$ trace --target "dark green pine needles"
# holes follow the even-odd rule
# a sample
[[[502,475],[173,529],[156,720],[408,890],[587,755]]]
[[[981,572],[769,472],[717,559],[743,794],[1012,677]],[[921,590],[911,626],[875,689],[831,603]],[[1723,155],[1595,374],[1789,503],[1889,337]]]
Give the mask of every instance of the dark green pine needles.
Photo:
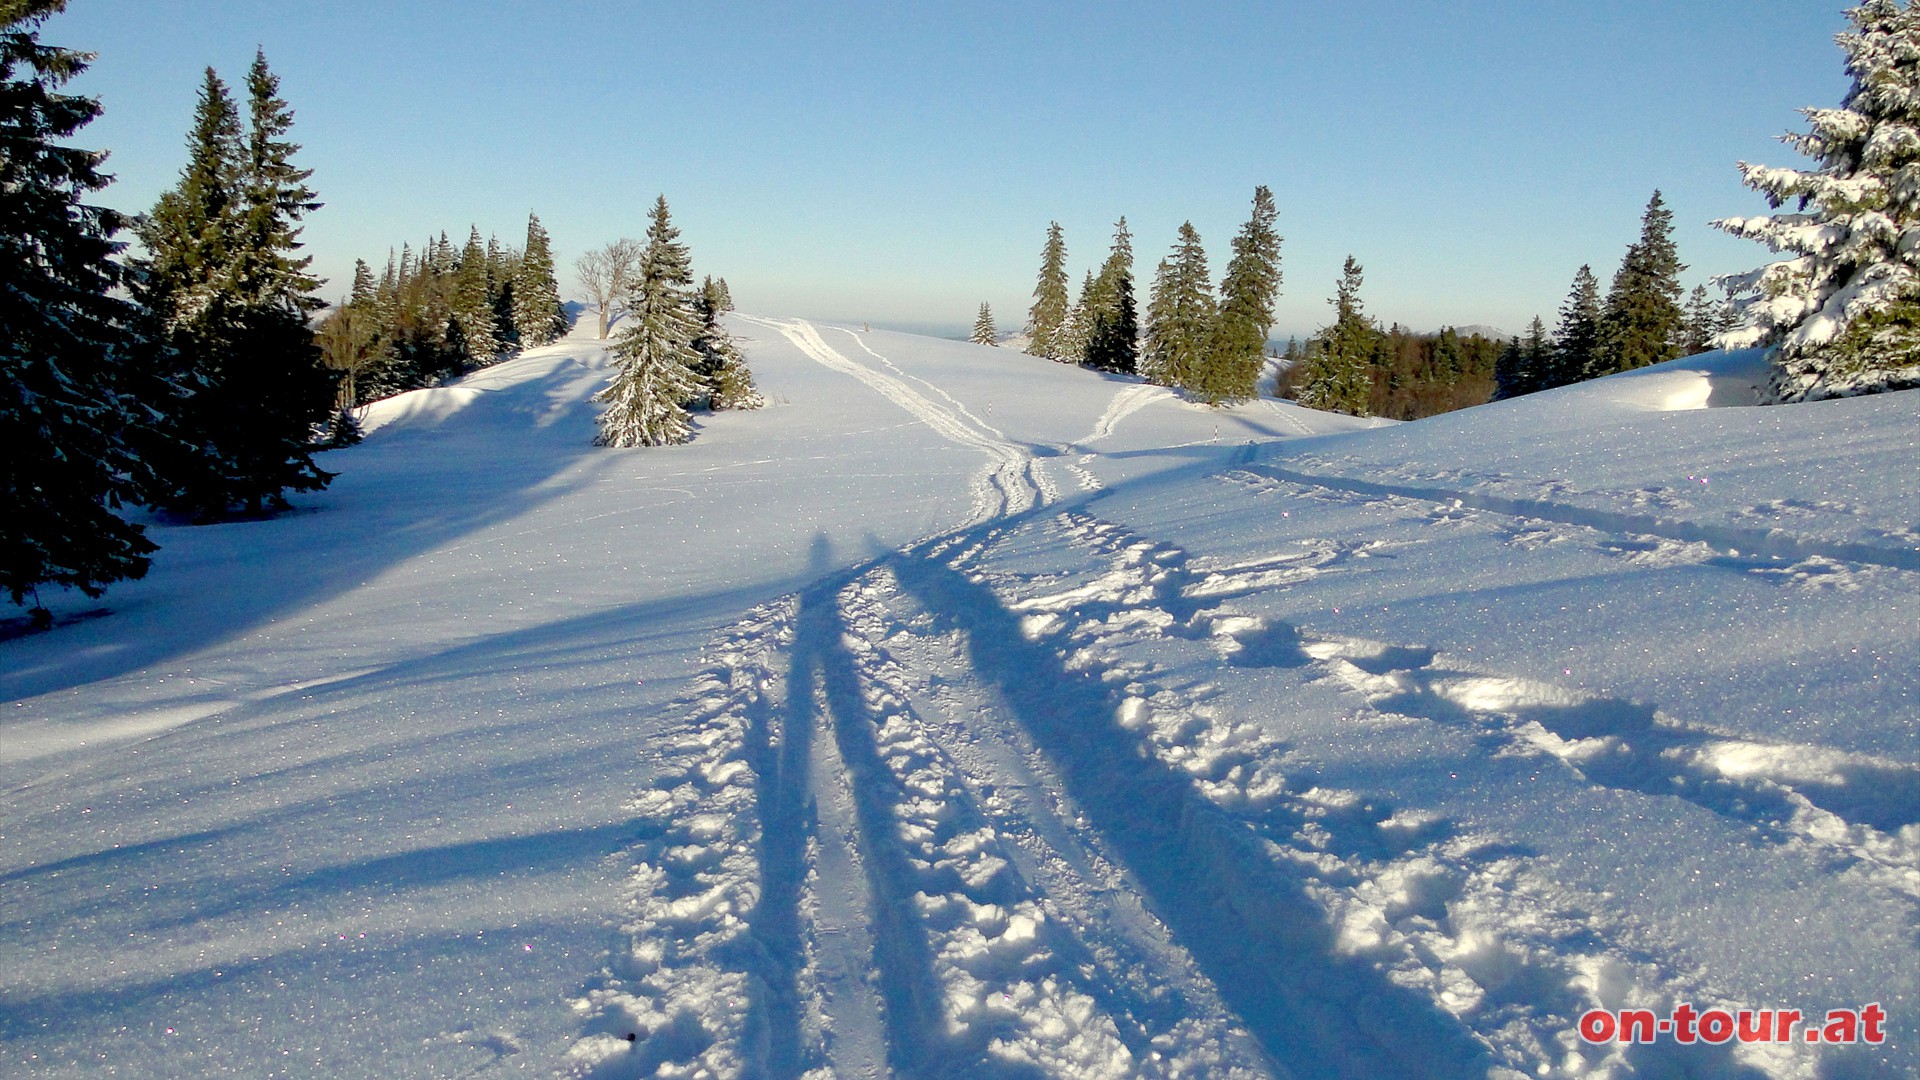
[[[81,201],[108,182],[97,170],[104,154],[62,145],[101,112],[95,100],[57,92],[85,67],[85,55],[39,42],[38,26],[65,5],[57,0],[18,0],[5,6],[0,23],[0,446],[0,500],[0,584],[15,605],[34,598],[34,621],[45,626],[52,617],[38,601],[39,584],[67,585],[95,597],[113,580],[144,575],[153,546],[139,529],[113,514],[142,468],[122,436],[137,419],[121,392],[130,355],[132,309],[111,294],[120,279],[113,236],[120,221],[113,212]]]

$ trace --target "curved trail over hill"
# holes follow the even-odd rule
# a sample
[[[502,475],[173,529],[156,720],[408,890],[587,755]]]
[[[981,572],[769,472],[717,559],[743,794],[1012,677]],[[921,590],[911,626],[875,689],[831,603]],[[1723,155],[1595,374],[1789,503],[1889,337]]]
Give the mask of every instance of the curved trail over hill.
[[[1052,486],[1042,477],[1030,452],[1004,438],[1000,432],[984,424],[943,391],[938,391],[952,406],[942,405],[908,385],[904,376],[886,373],[855,361],[827,344],[813,324],[804,320],[778,320],[743,315],[743,319],[778,331],[804,354],[824,367],[853,377],[902,408],[946,440],[986,453],[989,463],[973,484],[973,505],[968,524],[979,524],[1003,515],[1023,512],[1052,499]],[[884,364],[888,362],[860,341],[862,348]]]
[[[1093,443],[1110,437],[1120,421],[1156,400],[1172,397],[1171,392],[1165,388],[1146,384],[1128,386],[1116,393],[1108,407],[1087,435],[1077,441],[1081,445]]]

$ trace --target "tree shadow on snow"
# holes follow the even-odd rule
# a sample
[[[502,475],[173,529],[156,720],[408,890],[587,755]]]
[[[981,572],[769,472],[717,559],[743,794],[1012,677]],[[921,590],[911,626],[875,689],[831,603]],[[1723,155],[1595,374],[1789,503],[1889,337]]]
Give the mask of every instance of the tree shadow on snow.
[[[327,466],[340,474],[329,490],[295,497],[295,511],[271,518],[187,527],[154,524],[148,535],[161,546],[147,579],[115,585],[107,598],[115,617],[94,618],[82,596],[49,601],[59,622],[53,632],[11,640],[0,634],[0,700],[18,700],[110,678],[197,651],[353,589],[398,564],[592,483],[601,469],[619,464],[621,453],[592,447],[596,408],[576,391],[584,371],[582,362],[537,355],[486,368],[452,385],[416,392],[415,402],[388,405],[406,414],[354,447],[327,454]],[[551,370],[503,384],[520,364],[547,365]]]

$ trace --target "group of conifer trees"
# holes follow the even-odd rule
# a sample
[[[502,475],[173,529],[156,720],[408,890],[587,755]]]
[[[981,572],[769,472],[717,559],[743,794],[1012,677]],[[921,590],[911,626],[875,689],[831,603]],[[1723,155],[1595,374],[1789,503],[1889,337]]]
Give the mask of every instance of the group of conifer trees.
[[[700,286],[694,286],[689,248],[681,242],[663,194],[652,209],[646,245],[639,253],[620,302],[624,324],[611,350],[616,373],[592,400],[608,404],[600,416],[596,444],[611,447],[658,446],[687,442],[692,432],[690,410],[754,409],[763,404],[746,363],[719,318],[733,307],[725,279],[706,278]]]
[[[126,383],[149,421],[130,428],[150,480],[144,497],[156,506],[208,521],[240,508],[283,507],[285,492],[322,489],[332,476],[313,462],[314,432],[331,415],[335,381],[322,365],[308,319],[324,304],[314,295],[319,283],[309,272],[310,258],[299,253],[300,220],[321,205],[307,182],[311,173],[292,162],[299,146],[287,140],[293,117],[263,54],[257,53],[245,81],[246,118],[216,71],[207,68],[188,139],[188,161],[178,182],[134,228],[145,251],[132,265],[131,291],[140,313],[136,336],[147,349],[141,378]]]
[[[1109,255],[1097,273],[1088,269],[1076,301],[1069,302],[1066,247],[1059,223],[1050,224],[1028,324],[1030,354],[1099,370],[1140,375],[1157,384],[1179,388],[1212,405],[1255,397],[1281,279],[1279,234],[1274,230],[1277,215],[1270,190],[1262,185],[1255,190],[1251,217],[1232,243],[1232,257],[1216,297],[1200,238],[1189,222],[1181,226],[1172,252],[1158,263],[1142,327],[1135,297],[1132,239],[1124,217],[1118,222]],[[994,333],[990,312],[983,303],[972,340],[992,345]]]
[[[1494,364],[1501,347],[1496,340],[1476,332],[1463,334],[1450,326],[1435,333],[1416,333],[1396,325],[1384,331],[1366,312],[1360,294],[1365,271],[1355,257],[1348,257],[1331,303],[1335,311],[1334,321],[1304,343],[1290,340],[1275,393],[1316,409],[1411,420],[1486,402],[1492,390]]]
[[[301,219],[320,206],[289,138],[293,115],[263,54],[255,54],[240,103],[214,70],[205,72],[179,182],[135,222],[83,201],[108,182],[98,169],[105,154],[64,144],[101,113],[97,101],[60,92],[90,57],[39,41],[40,25],[64,6],[63,0],[23,0],[0,8],[0,290],[0,423],[6,442],[5,524],[0,534],[0,582],[16,605],[32,598],[35,623],[49,619],[36,588],[50,582],[96,595],[113,580],[143,575],[154,545],[117,513],[126,503],[142,504],[199,521],[285,506],[285,492],[319,489],[332,477],[315,463],[316,437],[333,413],[335,378],[322,364],[308,318],[322,306],[299,241]],[[128,259],[116,234],[130,223],[142,246],[140,257]]]
[[[1510,339],[1492,355],[1492,339],[1445,330],[1434,336],[1382,330],[1363,313],[1359,295],[1364,271],[1350,256],[1333,300],[1336,319],[1300,349],[1289,348],[1290,365],[1280,387],[1303,405],[1324,410],[1410,419],[1570,384],[1706,351],[1739,320],[1731,300],[1714,298],[1700,285],[1684,301],[1679,276],[1685,270],[1672,237],[1672,215],[1656,190],[1643,216],[1640,238],[1630,246],[1604,300],[1590,266],[1580,266],[1552,334],[1537,316],[1524,334]]]
[[[1505,399],[1650,365],[1712,349],[1719,336],[1738,325],[1738,313],[1730,298],[1714,299],[1704,286],[1698,286],[1684,299],[1679,275],[1685,271],[1672,236],[1672,215],[1656,190],[1643,214],[1640,238],[1629,247],[1603,301],[1590,265],[1580,266],[1551,335],[1537,316],[1526,332],[1509,343],[1496,368],[1496,399]]]
[[[200,522],[287,507],[286,493],[324,488],[333,476],[314,461],[316,452],[353,436],[349,407],[492,362],[517,346],[541,346],[565,331],[549,239],[535,216],[520,251],[482,241],[476,227],[458,252],[443,234],[416,254],[406,247],[378,279],[360,262],[348,297],[315,328],[311,320],[325,306],[299,240],[303,218],[321,206],[289,136],[294,117],[263,54],[256,53],[239,102],[215,70],[206,70],[187,141],[187,165],[150,212],[131,221],[85,200],[109,181],[98,169],[106,154],[65,144],[101,112],[96,100],[60,92],[91,57],[40,42],[40,28],[65,0],[18,0],[0,7],[0,436],[6,444],[0,525],[0,587],[41,626],[51,621],[37,588],[50,583],[98,596],[108,583],[145,574],[155,545],[120,512],[134,503]],[[642,270],[625,301],[636,317],[619,344],[602,437],[610,445],[683,441],[687,408],[748,408],[760,402],[743,360],[718,320],[731,304],[723,281],[696,290],[661,200]],[[116,235],[130,226],[142,249],[133,259]]]
[[[391,253],[378,280],[364,261],[357,261],[350,294],[321,321],[317,330],[326,366],[341,376],[337,404],[343,410],[408,390],[424,387],[494,362],[515,349],[545,346],[566,332],[568,324],[559,294],[549,236],[536,215],[530,215],[524,249],[508,248],[492,237],[483,244],[477,226],[471,228],[465,247],[456,250],[445,233],[423,245],[419,256],[406,244],[397,256]]]

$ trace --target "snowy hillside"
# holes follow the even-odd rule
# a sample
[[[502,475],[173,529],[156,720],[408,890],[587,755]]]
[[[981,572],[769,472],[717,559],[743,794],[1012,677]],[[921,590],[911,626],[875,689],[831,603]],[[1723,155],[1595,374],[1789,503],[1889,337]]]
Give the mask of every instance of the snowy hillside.
[[[604,346],[578,336],[464,380],[375,405],[363,445],[326,456],[334,487],[274,521],[155,530],[163,550],[149,579],[58,606],[55,632],[0,642],[0,1069],[5,1076],[1319,1077],[1906,1076],[1920,1069],[1920,434],[1913,393],[1752,409],[1753,356],[1710,356],[1403,426],[1345,419],[1268,401],[1212,412],[1137,383],[965,343],[743,316],[733,322],[770,407],[704,418],[690,446],[622,452],[590,447]],[[1885,1011],[1883,1044],[1586,1044],[1575,1027],[1589,1010],[1682,1008]]]

